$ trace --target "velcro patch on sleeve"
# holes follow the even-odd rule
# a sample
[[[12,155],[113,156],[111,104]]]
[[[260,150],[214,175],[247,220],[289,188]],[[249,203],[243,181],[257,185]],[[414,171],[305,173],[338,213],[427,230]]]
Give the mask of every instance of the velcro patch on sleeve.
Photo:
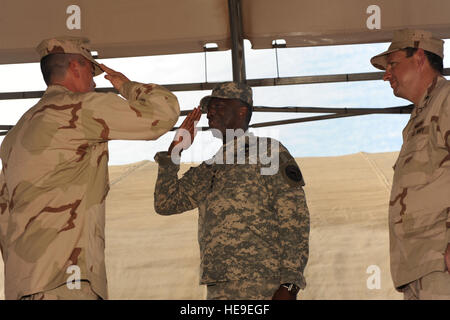
[[[282,165],[281,170],[281,172],[285,181],[291,186],[295,187],[298,186],[303,186],[305,185],[301,171],[294,159],[291,160]]]

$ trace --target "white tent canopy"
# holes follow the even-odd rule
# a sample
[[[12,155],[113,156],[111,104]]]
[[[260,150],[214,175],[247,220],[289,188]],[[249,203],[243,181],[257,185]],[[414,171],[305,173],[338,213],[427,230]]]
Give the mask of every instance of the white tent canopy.
[[[229,8],[227,0],[88,0],[42,0],[38,1],[16,0],[2,0],[0,14],[0,64],[35,62],[40,60],[34,48],[44,38],[65,35],[89,37],[93,47],[98,53],[98,58],[105,58],[139,56],[195,52],[202,52],[206,43],[217,43],[219,51],[231,49]],[[450,38],[450,21],[447,16],[450,11],[450,0],[338,0],[241,0],[242,38],[250,40],[254,49],[271,48],[273,39],[285,39],[287,47],[386,42],[391,39],[393,30],[401,28],[424,28],[443,38]]]

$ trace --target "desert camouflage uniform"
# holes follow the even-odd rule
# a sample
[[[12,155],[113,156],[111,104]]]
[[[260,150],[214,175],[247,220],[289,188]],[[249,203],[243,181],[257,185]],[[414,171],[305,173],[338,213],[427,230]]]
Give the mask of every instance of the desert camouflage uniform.
[[[279,169],[274,175],[262,175],[260,170],[264,167],[259,159],[252,159],[257,164],[249,164],[249,151],[263,138],[247,139],[247,143],[240,143],[241,136],[236,143],[231,142],[219,150],[214,158],[188,170],[180,180],[177,176],[180,166],[173,163],[165,151],[156,154],[155,159],[159,164],[158,178],[155,189],[155,211],[163,215],[175,214],[198,208],[198,238],[200,247],[201,267],[200,284],[209,284],[247,279],[254,282],[277,281],[278,285],[282,283],[294,283],[303,289],[306,285],[303,273],[308,259],[309,223],[309,214],[303,188],[304,182],[295,160],[283,146],[279,143]],[[222,163],[226,163],[227,153],[232,152],[235,157],[243,152],[242,148],[246,149],[246,164],[218,164],[216,159],[225,159]],[[267,146],[271,146],[272,139],[268,139]]]
[[[439,75],[428,89],[421,101],[413,110],[409,121],[403,132],[403,144],[397,161],[394,167],[394,174],[389,211],[391,266],[391,271],[394,284],[397,289],[435,271],[443,272],[446,268],[444,258],[445,251],[450,239],[450,220],[449,216],[450,200],[449,190],[450,184],[450,83]]]
[[[105,199],[109,189],[108,172],[108,141],[116,139],[151,140],[158,138],[172,128],[179,116],[178,99],[170,92],[159,85],[128,82],[122,85],[120,93],[126,100],[113,93],[74,93],[59,85],[50,85],[37,105],[26,112],[5,138],[1,146],[0,154],[3,166],[0,178],[0,244],[5,266],[5,299],[18,299],[24,296],[53,289],[65,283],[72,273],[65,273],[71,264],[80,267],[81,279],[87,279],[91,284],[92,290],[102,298],[107,298],[107,286],[104,251]]]
[[[79,281],[78,286],[71,289],[65,284],[62,285],[54,289],[44,291],[29,295],[23,296],[20,300],[100,300],[101,298],[93,291],[91,286],[87,280]]]

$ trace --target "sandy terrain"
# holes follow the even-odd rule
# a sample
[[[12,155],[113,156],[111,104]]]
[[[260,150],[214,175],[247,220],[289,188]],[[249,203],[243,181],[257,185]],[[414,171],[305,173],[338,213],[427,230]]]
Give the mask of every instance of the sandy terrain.
[[[389,248],[387,218],[389,193],[393,173],[392,168],[398,153],[385,153],[375,154],[360,153],[341,157],[297,158],[306,182],[305,190],[311,217],[310,258],[305,271],[308,286],[298,297],[304,299],[401,299],[402,295],[395,291],[391,282],[389,266]],[[204,287],[198,285],[199,275],[199,252],[197,240],[197,210],[173,216],[159,216],[153,210],[153,196],[157,165],[153,162],[145,161],[130,165],[110,167],[111,190],[107,199],[106,242],[106,260],[110,299],[203,299],[206,293]],[[367,279],[373,275],[366,271],[371,266],[377,266],[380,273],[380,289],[368,289]],[[3,265],[0,258],[0,298],[4,298],[3,289]],[[181,173],[191,166],[184,164]]]

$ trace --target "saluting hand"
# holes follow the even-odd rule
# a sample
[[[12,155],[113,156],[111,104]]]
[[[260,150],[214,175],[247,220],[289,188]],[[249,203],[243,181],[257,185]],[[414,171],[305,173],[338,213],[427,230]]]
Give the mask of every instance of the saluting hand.
[[[103,77],[111,82],[115,89],[119,91],[124,83],[130,81],[126,76],[121,73],[107,67],[103,64],[100,65],[101,69],[107,74]]]
[[[200,107],[195,108],[188,114],[183,122],[176,132],[174,139],[171,144],[168,150],[168,153],[171,154],[174,147],[181,143],[181,149],[177,148],[180,154],[184,150],[188,149],[191,145],[195,137],[197,130],[195,127],[196,122],[200,119],[202,113]]]
[[[286,287],[280,286],[275,292],[272,298],[272,300],[296,300],[296,295],[293,294],[288,291]]]

